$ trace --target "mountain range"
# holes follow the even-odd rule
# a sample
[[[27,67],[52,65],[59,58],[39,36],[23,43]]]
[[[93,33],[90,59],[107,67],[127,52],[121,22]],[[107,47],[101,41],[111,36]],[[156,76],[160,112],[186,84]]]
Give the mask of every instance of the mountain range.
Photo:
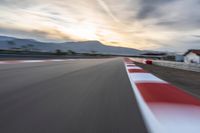
[[[0,36],[0,50],[26,50],[44,52],[55,52],[58,50],[63,52],[72,51],[76,52],[77,53],[86,53],[105,54],[124,55],[138,55],[142,53],[142,51],[136,49],[130,48],[119,47],[113,46],[109,46],[105,45],[98,41],[92,41],[72,42],[65,42],[61,43],[47,42],[42,42],[31,39],[21,39],[13,37],[4,36]]]

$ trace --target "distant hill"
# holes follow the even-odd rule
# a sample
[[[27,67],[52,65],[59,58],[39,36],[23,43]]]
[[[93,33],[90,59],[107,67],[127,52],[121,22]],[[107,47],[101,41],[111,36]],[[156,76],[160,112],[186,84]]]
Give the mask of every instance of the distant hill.
[[[31,51],[48,52],[54,52],[57,50],[59,50],[63,52],[67,52],[69,50],[73,51],[77,53],[86,53],[105,54],[124,55],[138,55],[142,53],[142,51],[130,48],[118,47],[112,46],[108,46],[101,43],[97,41],[92,41],[74,42],[55,43],[52,43],[40,42],[35,40],[29,39],[21,39],[12,37],[0,36],[0,50],[27,50]]]

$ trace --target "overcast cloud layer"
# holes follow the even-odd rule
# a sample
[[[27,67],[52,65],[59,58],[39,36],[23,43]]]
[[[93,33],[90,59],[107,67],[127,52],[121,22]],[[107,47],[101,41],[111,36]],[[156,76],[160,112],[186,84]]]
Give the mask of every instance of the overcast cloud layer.
[[[160,50],[181,51],[192,48],[200,48],[200,0],[0,0],[0,34],[3,35],[14,36],[24,38],[31,38],[43,41],[72,41],[95,40],[101,41],[103,43],[108,45],[121,46],[142,49]]]

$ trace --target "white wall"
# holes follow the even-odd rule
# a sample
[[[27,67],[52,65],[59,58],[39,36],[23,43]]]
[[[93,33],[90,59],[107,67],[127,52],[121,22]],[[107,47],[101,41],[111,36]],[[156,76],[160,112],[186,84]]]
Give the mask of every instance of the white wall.
[[[196,63],[200,64],[200,56],[197,55],[191,52],[184,57],[184,62],[187,63],[193,63],[191,62]]]
[[[154,60],[153,59],[153,64],[156,65],[168,67],[179,69],[181,69],[191,71],[200,72],[200,64],[190,63],[178,62],[168,61]]]
[[[152,60],[154,65],[169,67],[179,69],[191,71],[198,72],[200,72],[200,64],[190,63],[178,62],[172,61],[156,60]],[[143,63],[145,59],[146,60],[145,58],[132,58],[132,60],[136,62]]]

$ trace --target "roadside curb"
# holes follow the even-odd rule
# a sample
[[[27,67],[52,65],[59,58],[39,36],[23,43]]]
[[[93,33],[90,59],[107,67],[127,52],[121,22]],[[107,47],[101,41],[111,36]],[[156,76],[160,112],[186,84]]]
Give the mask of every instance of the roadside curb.
[[[132,86],[133,91],[136,97],[138,103],[146,125],[150,133],[189,133],[187,132],[194,133],[199,133],[200,129],[199,122],[200,124],[200,99],[196,98],[176,87],[157,77],[152,74],[147,72],[141,68],[135,65],[133,60],[129,58],[125,58],[125,65],[128,76]]]

